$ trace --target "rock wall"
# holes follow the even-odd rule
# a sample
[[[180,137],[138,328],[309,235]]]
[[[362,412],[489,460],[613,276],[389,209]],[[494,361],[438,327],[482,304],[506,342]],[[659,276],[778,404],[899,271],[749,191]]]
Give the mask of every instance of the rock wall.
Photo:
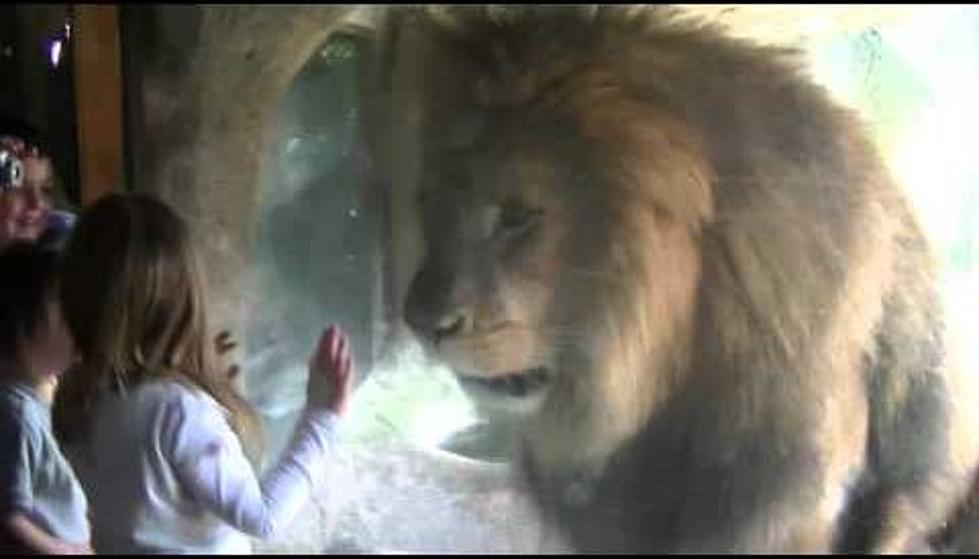
[[[353,8],[343,6],[313,5],[296,7],[247,5],[237,6],[167,6],[147,5],[126,7],[125,22],[126,48],[140,52],[133,57],[129,100],[130,147],[133,151],[133,185],[136,190],[156,193],[180,209],[189,220],[211,285],[216,327],[237,327],[248,317],[247,260],[253,235],[258,169],[268,115],[310,55]]]

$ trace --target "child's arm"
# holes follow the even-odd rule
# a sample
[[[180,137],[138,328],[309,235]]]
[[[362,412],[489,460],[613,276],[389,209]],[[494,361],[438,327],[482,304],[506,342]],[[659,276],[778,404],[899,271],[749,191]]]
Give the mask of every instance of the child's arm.
[[[308,410],[295,429],[292,441],[277,465],[260,481],[245,455],[237,438],[221,415],[197,409],[192,416],[184,416],[187,424],[182,443],[171,458],[183,487],[197,499],[235,528],[260,539],[271,538],[298,514],[320,484],[332,456],[335,443],[336,416],[326,410]]]
[[[22,417],[5,408],[0,411],[0,530],[5,538],[28,553],[59,554],[75,554],[92,553],[87,544],[72,544],[49,534],[29,518],[24,511],[30,511],[34,501],[31,470],[38,461],[37,439]]]
[[[212,405],[202,406],[191,399],[184,399],[170,411],[170,429],[172,446],[167,453],[186,489],[235,528],[263,539],[271,538],[280,527],[290,522],[309,500],[324,474],[335,444],[337,422],[344,409],[348,393],[352,364],[346,339],[336,331],[328,330],[323,336],[311,363],[311,385],[321,387],[312,391],[307,408],[294,432],[291,443],[274,469],[260,483],[225,418]],[[327,377],[327,384],[323,386],[319,377]],[[328,392],[326,398],[318,392]]]
[[[73,544],[52,536],[40,528],[25,515],[21,513],[11,513],[4,518],[2,524],[3,531],[9,540],[22,547],[24,551],[30,553],[55,555],[60,554],[93,554],[88,544]]]

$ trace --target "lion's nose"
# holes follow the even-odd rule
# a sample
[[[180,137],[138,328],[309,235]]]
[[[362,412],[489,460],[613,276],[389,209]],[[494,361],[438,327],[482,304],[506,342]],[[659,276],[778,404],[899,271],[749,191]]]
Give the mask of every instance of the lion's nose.
[[[434,280],[442,279],[430,273],[429,269],[424,269],[414,281],[408,293],[405,310],[405,318],[408,325],[418,335],[437,344],[447,339],[462,335],[472,324],[466,304],[460,304],[457,297],[453,296],[453,290],[449,282]]]

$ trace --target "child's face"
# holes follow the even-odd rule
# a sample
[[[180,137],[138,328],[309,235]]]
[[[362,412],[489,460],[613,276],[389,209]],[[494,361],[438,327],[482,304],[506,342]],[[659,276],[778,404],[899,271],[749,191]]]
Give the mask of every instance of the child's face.
[[[21,352],[26,372],[30,376],[30,380],[35,383],[47,383],[52,381],[63,373],[74,360],[74,347],[63,320],[59,303],[53,302],[48,304],[46,320],[39,323],[34,335],[24,340]]]
[[[43,233],[47,225],[52,203],[53,176],[50,161],[43,157],[29,157],[24,160],[24,182],[18,188],[0,193],[0,247],[4,246],[18,240],[34,241]]]

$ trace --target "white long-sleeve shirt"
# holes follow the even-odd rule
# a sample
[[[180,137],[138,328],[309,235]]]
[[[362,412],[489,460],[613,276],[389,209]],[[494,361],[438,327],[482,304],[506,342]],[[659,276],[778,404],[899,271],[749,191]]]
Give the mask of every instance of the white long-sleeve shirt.
[[[337,417],[326,409],[307,409],[280,461],[260,480],[245,456],[238,438],[231,429],[220,406],[209,395],[173,381],[159,381],[142,385],[124,397],[107,394],[98,401],[88,443],[78,456],[76,470],[89,496],[92,518],[93,546],[97,553],[159,553],[238,554],[251,553],[251,537],[270,538],[302,509],[324,476],[335,449]]]

